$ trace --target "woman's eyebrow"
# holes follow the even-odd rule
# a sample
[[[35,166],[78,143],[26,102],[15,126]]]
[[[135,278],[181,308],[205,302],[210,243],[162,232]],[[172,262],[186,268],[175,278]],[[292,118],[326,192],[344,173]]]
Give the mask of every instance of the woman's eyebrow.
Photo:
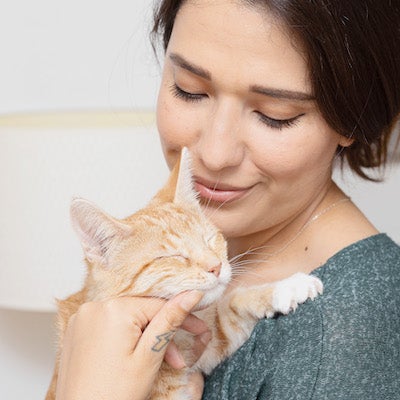
[[[207,80],[211,80],[211,73],[208,71],[200,67],[193,64],[186,60],[181,56],[175,53],[170,53],[169,57],[174,64],[182,68],[187,70],[192,73],[201,77]]]
[[[309,101],[315,100],[315,97],[310,94],[298,91],[294,91],[282,89],[274,88],[263,87],[258,85],[253,85],[249,88],[252,92],[268,96],[274,98],[284,100]],[[207,80],[211,80],[212,76],[209,71],[188,61],[183,57],[176,53],[170,53],[169,56],[170,60],[176,65],[194,74]]]
[[[278,99],[286,100],[307,101],[311,101],[316,100],[314,96],[310,94],[298,91],[294,91],[282,89],[264,87],[256,85],[250,87],[250,91]]]

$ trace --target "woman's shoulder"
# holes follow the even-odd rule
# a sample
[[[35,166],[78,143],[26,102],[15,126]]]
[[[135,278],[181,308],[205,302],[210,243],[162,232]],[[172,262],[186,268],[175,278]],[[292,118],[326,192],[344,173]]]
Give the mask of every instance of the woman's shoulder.
[[[322,281],[324,285],[324,293],[317,301],[317,306],[321,314],[326,331],[335,336],[340,332],[344,340],[348,334],[348,339],[354,335],[363,339],[380,340],[377,336],[378,331],[381,337],[394,337],[396,331],[400,332],[400,247],[385,234],[377,234],[348,246],[328,260],[326,264],[314,272]]]
[[[289,343],[296,343],[296,348],[302,348],[306,352],[315,352],[320,345],[321,358],[337,357],[347,350],[353,355],[366,348],[372,349],[377,343],[385,343],[385,350],[389,342],[398,349],[400,341],[400,246],[384,234],[377,234],[361,240],[343,249],[328,260],[325,264],[311,273],[320,278],[324,286],[324,292],[313,301],[309,300],[288,315],[260,321],[253,333],[254,337],[265,346],[269,343],[280,343],[279,348],[285,347]]]
[[[380,285],[388,286],[400,284],[400,246],[385,234],[380,233],[358,241],[346,247],[335,254],[321,267],[312,272],[320,278],[329,289],[333,289],[335,285],[335,291],[344,291],[350,288],[354,290],[360,289],[367,283],[372,290],[371,284],[376,288]]]
[[[286,337],[293,336],[293,340],[307,342],[306,338],[313,338],[314,344],[309,343],[310,347],[318,342],[325,343],[324,350],[331,354],[337,354],[350,346],[362,348],[368,342],[372,347],[378,342],[392,343],[397,348],[400,344],[400,246],[385,234],[377,234],[361,240],[343,249],[332,257],[322,266],[311,273],[320,278],[324,286],[324,292],[313,301],[308,300],[305,304],[300,305],[294,313],[271,320],[264,320],[258,327],[260,335],[273,339],[275,334],[279,336],[279,340],[283,340],[282,334],[283,330]]]

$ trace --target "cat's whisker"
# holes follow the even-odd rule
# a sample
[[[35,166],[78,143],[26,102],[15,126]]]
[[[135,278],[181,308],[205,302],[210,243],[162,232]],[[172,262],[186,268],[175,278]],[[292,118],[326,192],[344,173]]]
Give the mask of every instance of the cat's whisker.
[[[248,263],[252,264],[250,263],[265,262],[270,262],[270,260],[266,257],[257,257],[259,258],[254,258],[248,259],[238,260],[232,263],[229,264],[232,266],[239,265],[243,263],[247,264]]]
[[[223,207],[228,201],[229,200],[226,200],[220,204],[214,211],[214,213]]]
[[[248,271],[236,271],[236,272],[232,274],[232,279],[238,277],[239,277],[244,274],[246,274],[246,276],[250,276],[258,278],[262,278],[262,274],[256,272]]]
[[[231,263],[238,259],[242,258],[247,255],[258,254],[266,254],[266,255],[271,254],[273,253],[256,253],[256,251],[263,249],[270,248],[274,247],[269,245],[266,245],[257,247],[253,248],[250,248],[246,251],[242,253],[240,253],[232,257],[229,261]]]
[[[220,180],[220,174],[219,174],[217,179],[213,188],[213,190],[214,192]],[[207,210],[210,204],[212,198],[210,197],[207,201],[205,208],[205,210]]]
[[[211,214],[208,216],[211,220],[212,218],[217,211],[221,209],[221,207],[225,205],[228,201],[229,200],[226,200],[220,204],[217,208],[213,210]]]
[[[250,252],[248,253],[239,257],[234,257],[229,260],[230,264],[232,265],[238,262],[245,261],[249,259],[247,259],[242,260],[240,259],[248,255],[254,256],[264,256],[264,258],[266,261],[269,257],[270,253],[264,252]]]
[[[244,275],[249,276],[249,275],[256,276],[260,276],[259,273],[259,272],[254,271],[242,270],[238,270],[233,272],[232,272],[231,276],[240,276]]]
[[[263,259],[259,259],[245,260],[239,261],[230,264],[233,270],[240,266],[249,265],[255,265],[259,263],[268,263],[268,259],[262,258]]]
[[[231,283],[241,283],[241,280],[236,278],[237,277],[232,277],[231,279]]]
[[[252,268],[246,265],[241,265],[233,267],[231,271],[232,275],[238,275],[242,273],[250,274],[257,274],[257,272]]]
[[[240,278],[240,274],[236,275],[233,275],[231,278],[231,283],[242,283],[242,280]],[[261,274],[254,273],[252,274],[248,274],[246,271],[246,275],[249,276],[253,277],[257,279],[257,284],[259,284],[260,280],[261,279],[263,278]]]

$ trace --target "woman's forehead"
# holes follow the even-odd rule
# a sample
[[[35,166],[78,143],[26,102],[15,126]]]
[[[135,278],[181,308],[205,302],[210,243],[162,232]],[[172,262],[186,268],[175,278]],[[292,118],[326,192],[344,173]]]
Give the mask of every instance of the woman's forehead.
[[[218,79],[222,77],[229,85],[233,82],[242,83],[248,86],[270,86],[271,81],[281,89],[307,93],[311,92],[309,83],[307,63],[297,44],[284,27],[273,17],[268,17],[268,10],[246,6],[243,2],[228,0],[221,0],[213,2],[205,0],[185,2],[177,15],[167,51],[167,57],[173,54],[176,60],[176,55],[186,60],[188,64],[206,72],[213,78]]]

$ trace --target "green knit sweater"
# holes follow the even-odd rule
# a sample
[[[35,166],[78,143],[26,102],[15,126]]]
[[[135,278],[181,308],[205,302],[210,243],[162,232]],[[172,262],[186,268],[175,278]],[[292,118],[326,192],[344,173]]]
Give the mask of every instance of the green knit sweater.
[[[378,234],[351,245],[330,258],[327,263],[313,272],[324,283],[324,294],[313,301],[308,301],[288,316],[278,316],[272,319],[263,319],[257,324],[250,338],[239,350],[223,363],[207,378],[203,398],[207,400],[250,400],[254,399],[277,400],[328,400],[389,400],[400,399],[400,247],[384,234]]]

